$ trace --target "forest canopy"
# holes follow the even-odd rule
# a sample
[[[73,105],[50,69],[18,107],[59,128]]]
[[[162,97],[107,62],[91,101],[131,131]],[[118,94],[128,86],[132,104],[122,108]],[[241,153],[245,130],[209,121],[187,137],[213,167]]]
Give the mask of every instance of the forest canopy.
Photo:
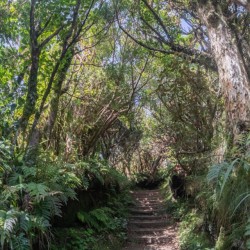
[[[249,151],[250,133],[250,2],[242,0],[221,1],[209,0],[183,0],[177,1],[155,0],[1,0],[0,5],[0,218],[1,249],[50,249],[51,235],[58,216],[64,217],[64,209],[81,197],[81,192],[91,193],[94,189],[117,193],[132,182],[163,180],[170,189],[172,177],[177,175],[183,182],[183,195],[199,215],[202,221],[196,228],[201,228],[209,240],[211,249],[250,249],[250,156]],[[98,222],[91,224],[87,218],[88,207],[85,217],[76,210],[81,222],[98,229]],[[97,212],[111,214],[105,218],[113,218],[109,209]],[[191,244],[188,249],[205,249],[205,244],[196,248]],[[101,219],[102,227],[110,225]],[[100,209],[97,201],[94,206]]]

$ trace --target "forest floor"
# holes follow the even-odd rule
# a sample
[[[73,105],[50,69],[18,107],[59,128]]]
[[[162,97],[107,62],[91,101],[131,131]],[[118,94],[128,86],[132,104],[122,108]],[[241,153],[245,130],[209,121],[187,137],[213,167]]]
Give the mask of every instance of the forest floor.
[[[165,204],[162,196],[159,190],[141,190],[137,191],[133,191],[132,194],[134,201],[134,203],[130,210],[131,215],[129,219],[128,226],[128,240],[127,244],[124,248],[124,250],[179,250],[179,247],[177,234],[178,226],[176,222],[166,213]]]

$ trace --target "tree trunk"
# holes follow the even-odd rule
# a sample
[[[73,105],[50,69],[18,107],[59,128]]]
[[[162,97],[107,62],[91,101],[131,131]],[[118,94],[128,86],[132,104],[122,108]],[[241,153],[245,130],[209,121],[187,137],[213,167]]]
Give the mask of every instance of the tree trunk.
[[[35,25],[35,10],[36,0],[32,0],[31,2],[30,13],[30,34],[31,56],[31,65],[29,78],[28,83],[28,92],[26,97],[26,101],[24,107],[23,113],[20,121],[20,125],[23,131],[25,131],[27,127],[29,120],[30,116],[34,114],[37,100],[38,99],[37,86],[38,75],[39,63],[40,51],[38,43],[38,36]]]
[[[59,105],[60,97],[63,93],[62,88],[62,86],[66,78],[66,75],[71,64],[74,54],[72,49],[68,54],[65,59],[64,65],[63,65],[58,74],[58,79],[54,87],[54,94],[50,104],[50,111],[47,123],[44,129],[45,135],[49,141],[48,142],[49,145],[52,133],[57,117]],[[66,90],[67,92],[67,87]]]
[[[198,12],[201,19],[205,25],[206,25],[210,41],[211,50],[217,64],[220,82],[225,101],[227,116],[230,128],[233,132],[234,136],[247,128],[250,118],[250,88],[248,74],[244,65],[244,61],[240,53],[234,34],[223,13],[219,4],[213,3],[216,1],[208,1],[200,0],[198,4]]]

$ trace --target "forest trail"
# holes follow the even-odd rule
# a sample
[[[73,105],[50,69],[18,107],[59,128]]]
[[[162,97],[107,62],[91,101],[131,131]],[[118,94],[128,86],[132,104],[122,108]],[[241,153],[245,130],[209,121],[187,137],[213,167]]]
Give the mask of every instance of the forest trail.
[[[164,209],[164,203],[163,198],[159,190],[141,190],[139,191],[133,191],[132,195],[134,199],[134,205],[130,209],[131,214],[128,225],[128,242],[124,250],[179,250],[177,235],[177,225],[169,217],[166,213]]]

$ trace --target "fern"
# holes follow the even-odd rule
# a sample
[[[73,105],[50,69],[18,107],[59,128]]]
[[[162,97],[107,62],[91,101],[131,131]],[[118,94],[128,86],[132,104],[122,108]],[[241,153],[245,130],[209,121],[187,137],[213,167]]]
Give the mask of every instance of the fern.
[[[23,171],[24,178],[31,177],[35,177],[37,173],[37,168],[33,167],[31,167],[23,166],[22,169],[22,173]]]
[[[223,181],[220,192],[220,196],[221,196],[224,189],[225,185],[229,178],[229,177],[235,166],[240,160],[241,159],[235,159],[227,168],[226,172],[223,176]]]
[[[231,174],[232,174],[234,167],[235,169],[236,164],[238,164],[242,161],[238,158],[237,158],[229,164],[226,162],[224,162],[220,164],[212,166],[209,170],[207,177],[208,182],[211,182],[215,180],[219,181],[217,183],[218,185],[221,181],[220,189],[220,193],[219,196],[221,196],[225,187],[225,186],[229,179]]]
[[[20,234],[13,238],[11,243],[12,247],[13,250],[25,250],[30,249],[30,245],[29,240],[25,237],[24,233],[20,233]]]
[[[247,224],[245,230],[246,244],[247,249],[250,250],[250,217],[247,222]]]
[[[11,210],[7,211],[1,210],[0,213],[0,225],[5,232],[11,233],[12,232],[14,228],[17,223],[17,214],[15,210]]]
[[[235,147],[231,153],[231,157],[235,158],[237,155],[237,158],[230,162],[224,162],[210,168],[207,177],[208,182],[211,182],[214,194],[214,201],[213,205],[214,217],[217,222],[217,227],[225,228],[228,232],[224,236],[226,249],[233,245],[238,246],[244,241],[243,237],[244,225],[246,218],[249,217],[249,205],[250,193],[249,191],[250,157],[248,148],[250,135],[246,143],[245,138],[240,142],[241,148]],[[248,249],[250,249],[250,222],[248,218],[248,222],[245,231],[245,235]]]
[[[248,199],[250,198],[250,192],[248,192],[241,194],[239,197],[240,199],[238,203],[233,212],[232,217],[236,211],[242,204],[244,202]]]
[[[78,212],[77,216],[80,221],[87,224],[89,227],[93,227],[95,230],[99,231],[104,230],[104,229],[109,227],[109,224],[112,219],[111,213],[112,215],[113,211],[113,210],[107,207],[101,207],[103,208],[98,208],[93,210],[89,212]]]
[[[100,231],[102,227],[100,225],[96,219],[96,218],[90,215],[89,213],[85,212],[78,212],[77,214],[77,218],[82,222],[87,224],[88,226],[93,228],[98,231]]]
[[[110,208],[104,207],[102,208],[100,208],[92,210],[90,213],[91,216],[95,217],[97,221],[102,223],[106,226],[107,226],[109,221],[110,221],[111,217],[110,219],[110,213],[111,215],[112,211]]]
[[[41,232],[45,233],[51,225],[48,219],[45,218],[41,216],[31,216],[31,219],[32,227],[37,230]]]
[[[25,212],[21,211],[20,213],[19,220],[19,228],[23,230],[26,234],[31,228],[31,220],[30,215]]]
[[[227,168],[228,164],[229,163],[224,162],[223,163],[212,166],[209,170],[207,176],[207,181],[210,182],[211,182],[218,179],[220,176],[222,171]]]
[[[63,205],[61,198],[57,196],[52,196],[54,197],[50,196],[52,197],[47,197],[45,201],[47,204],[47,205],[50,209],[51,218],[53,216],[61,216],[62,212],[61,209],[62,203]]]
[[[89,182],[96,180],[102,185],[114,185],[127,183],[127,181],[126,177],[121,174],[115,169],[111,167],[104,161],[100,161],[100,159],[89,159],[88,161],[84,162],[79,162],[77,165],[79,169],[82,169],[83,173],[82,181],[82,185],[86,190],[89,185]]]
[[[12,234],[14,233],[14,229],[16,225],[18,220],[16,211],[12,209],[8,211],[0,210],[0,228],[1,242],[1,246],[3,246],[6,240],[10,239]]]
[[[82,179],[82,185],[86,191],[89,187],[89,185],[90,183],[87,177],[85,176],[83,176]]]
[[[47,196],[48,196],[48,194],[50,190],[47,186],[42,183],[36,183],[32,182],[27,184],[27,190],[31,196],[35,198],[35,200],[39,201],[43,199]]]

